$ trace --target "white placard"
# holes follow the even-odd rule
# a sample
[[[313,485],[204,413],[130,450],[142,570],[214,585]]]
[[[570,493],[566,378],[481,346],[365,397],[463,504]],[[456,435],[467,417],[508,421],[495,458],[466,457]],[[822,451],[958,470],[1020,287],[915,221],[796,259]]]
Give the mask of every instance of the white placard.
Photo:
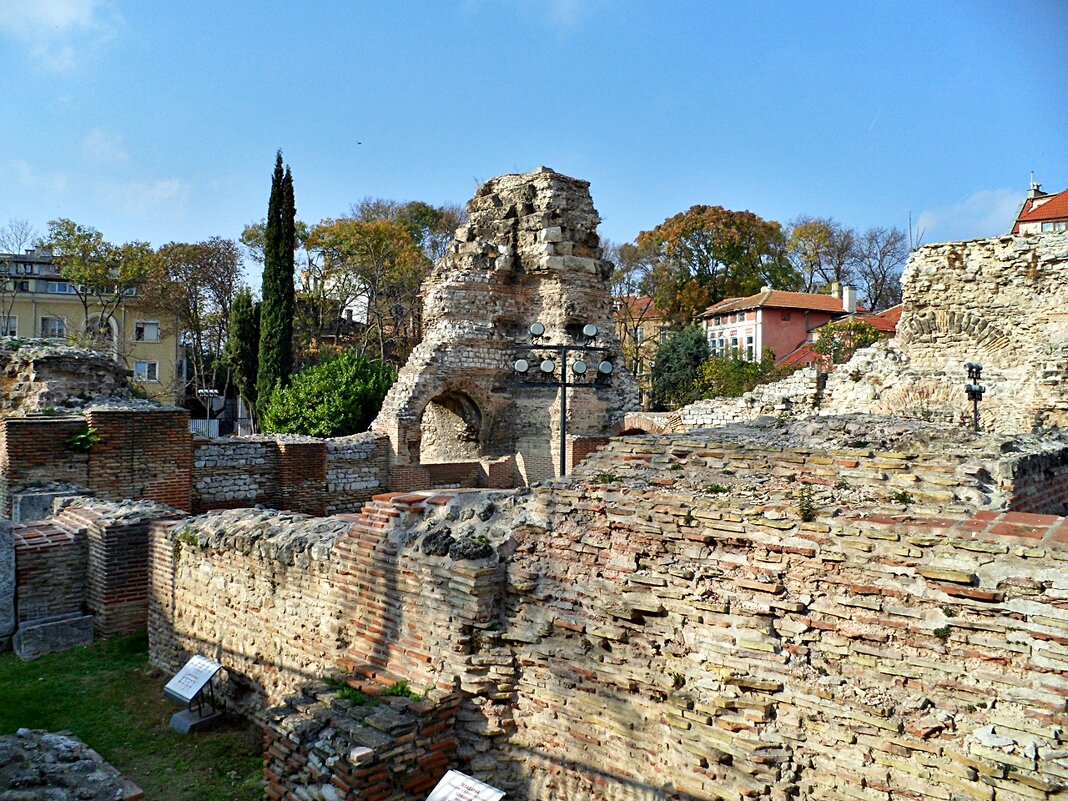
[[[164,689],[165,695],[181,703],[189,704],[223,666],[201,655],[193,655],[183,667],[167,684]]]
[[[455,770],[449,770],[436,786],[426,801],[498,801],[504,797],[505,793],[489,785]]]

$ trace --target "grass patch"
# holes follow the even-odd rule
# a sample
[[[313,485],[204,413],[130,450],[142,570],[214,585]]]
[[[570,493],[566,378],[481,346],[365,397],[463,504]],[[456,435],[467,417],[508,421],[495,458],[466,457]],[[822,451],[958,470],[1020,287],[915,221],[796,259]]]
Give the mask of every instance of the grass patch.
[[[238,718],[207,734],[183,736],[169,729],[169,718],[181,707],[163,698],[162,689],[168,678],[147,664],[147,637],[136,635],[102,642],[23,663],[11,653],[0,654],[0,734],[11,734],[21,727],[54,731],[71,731],[145,791],[146,797],[163,801],[259,801],[262,797],[262,735],[259,729]]]

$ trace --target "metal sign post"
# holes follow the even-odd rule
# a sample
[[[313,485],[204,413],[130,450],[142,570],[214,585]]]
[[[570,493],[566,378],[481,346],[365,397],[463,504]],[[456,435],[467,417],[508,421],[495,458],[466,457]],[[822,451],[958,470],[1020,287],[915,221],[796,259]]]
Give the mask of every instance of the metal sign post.
[[[181,733],[201,731],[209,728],[223,716],[216,701],[214,679],[223,666],[199,654],[191,657],[183,667],[164,687],[164,693],[168,698],[186,705],[186,709],[173,715],[170,722],[171,727]]]

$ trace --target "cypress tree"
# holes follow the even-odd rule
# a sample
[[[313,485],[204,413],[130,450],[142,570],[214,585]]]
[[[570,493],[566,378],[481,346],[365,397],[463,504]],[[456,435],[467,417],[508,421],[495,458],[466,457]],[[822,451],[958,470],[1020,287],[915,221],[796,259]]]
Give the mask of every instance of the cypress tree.
[[[225,350],[225,357],[235,385],[240,395],[244,399],[255,422],[257,394],[259,330],[259,305],[254,302],[251,292],[248,288],[242,288],[235,297],[231,308],[229,332]]]
[[[265,228],[264,257],[257,385],[257,397],[265,402],[276,384],[288,385],[293,363],[293,318],[295,306],[294,286],[295,210],[292,179],[288,166],[284,171],[281,150],[277,154]]]

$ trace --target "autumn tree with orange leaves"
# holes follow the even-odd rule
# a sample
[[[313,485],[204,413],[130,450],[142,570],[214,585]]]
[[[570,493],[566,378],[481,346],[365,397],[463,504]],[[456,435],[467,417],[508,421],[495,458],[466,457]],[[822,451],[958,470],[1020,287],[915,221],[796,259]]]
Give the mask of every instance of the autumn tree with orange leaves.
[[[777,222],[765,220],[749,211],[732,211],[719,206],[697,205],[666,220],[651,230],[641,232],[636,239],[637,248],[650,256],[650,268],[643,287],[674,324],[686,325],[706,308],[724,298],[754,294],[765,284],[783,290],[800,289],[801,279],[786,257],[786,243],[781,226]]]

